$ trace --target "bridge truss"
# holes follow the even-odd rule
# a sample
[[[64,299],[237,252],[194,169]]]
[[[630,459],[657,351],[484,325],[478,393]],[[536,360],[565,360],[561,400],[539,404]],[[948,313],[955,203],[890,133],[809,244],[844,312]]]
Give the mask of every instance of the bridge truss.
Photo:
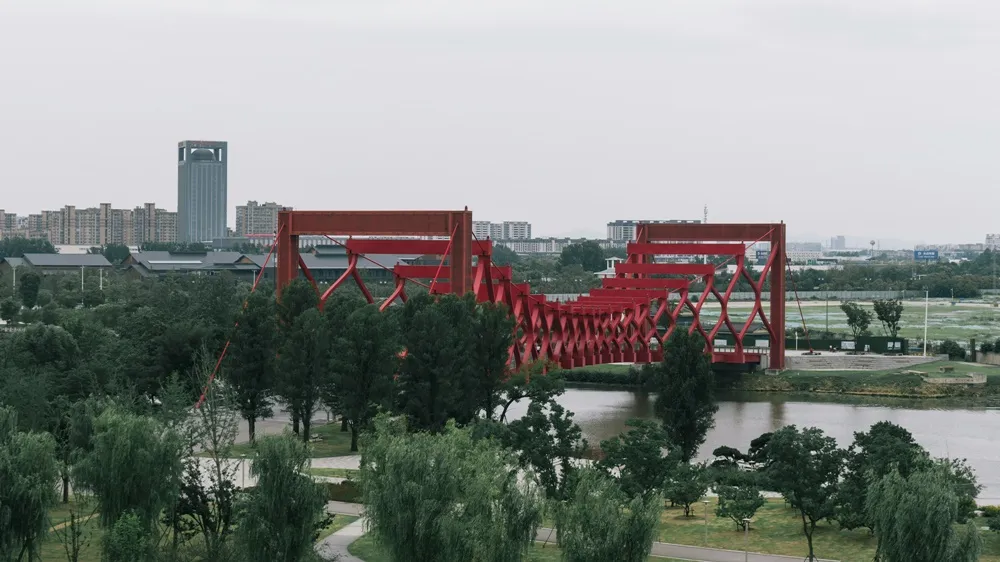
[[[479,302],[504,303],[515,321],[515,340],[510,352],[512,367],[534,360],[549,360],[567,368],[617,362],[650,362],[662,360],[663,343],[676,328],[700,333],[715,363],[760,363],[761,353],[744,349],[743,342],[757,318],[768,335],[769,368],[784,368],[785,282],[785,224],[640,224],[636,242],[628,244],[626,261],[616,264],[613,277],[602,279],[602,286],[570,302],[548,301],[544,295],[531,293],[528,284],[514,282],[511,268],[492,265],[492,241],[475,239],[472,229],[472,212],[464,211],[280,211],[276,242],[278,291],[301,274],[315,286],[322,302],[351,278],[369,302],[376,302],[358,272],[358,261],[377,254],[439,255],[438,265],[391,264],[395,286],[391,296],[379,304],[383,310],[397,301],[405,301],[407,284],[428,280],[431,294],[473,294]],[[298,236],[323,234],[346,248],[348,269],[323,292],[299,254]],[[755,296],[749,318],[736,326],[728,310],[730,297],[741,277],[749,283]],[[770,243],[766,262],[756,279],[744,262],[747,248],[763,241]],[[721,256],[729,258],[723,263],[660,263],[655,256]],[[732,261],[737,272],[725,287],[715,286],[717,270]],[[735,338],[733,349],[716,350],[716,336],[725,327]],[[720,303],[718,320],[702,319],[703,305],[713,301]],[[764,283],[769,279],[769,314],[764,313]],[[421,237],[377,239],[352,236]],[[334,236],[349,236],[345,243],[334,240]],[[690,313],[690,325],[678,321]]]

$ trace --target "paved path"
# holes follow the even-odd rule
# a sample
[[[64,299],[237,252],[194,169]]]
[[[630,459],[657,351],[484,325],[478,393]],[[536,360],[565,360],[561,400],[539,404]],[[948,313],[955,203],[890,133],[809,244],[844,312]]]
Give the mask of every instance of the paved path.
[[[318,543],[315,548],[316,552],[325,560],[335,560],[338,562],[364,562],[363,560],[350,554],[348,550],[348,546],[364,534],[364,519],[359,519],[330,535]]]
[[[311,459],[310,464],[311,468],[334,468],[356,470],[360,468],[361,455],[346,455],[348,456],[329,457],[315,458]]]

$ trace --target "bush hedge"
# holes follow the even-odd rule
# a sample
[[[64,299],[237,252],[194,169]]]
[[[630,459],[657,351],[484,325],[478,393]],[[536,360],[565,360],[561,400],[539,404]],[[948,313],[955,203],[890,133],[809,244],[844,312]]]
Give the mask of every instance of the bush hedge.
[[[652,384],[655,372],[655,367],[647,364],[638,369],[634,368],[626,371],[616,371],[596,369],[573,369],[560,372],[566,382],[571,383],[597,384],[604,385],[638,387],[648,388]]]
[[[346,480],[340,483],[325,482],[327,494],[327,501],[336,501],[352,503],[361,503],[361,492],[357,482],[350,480]]]

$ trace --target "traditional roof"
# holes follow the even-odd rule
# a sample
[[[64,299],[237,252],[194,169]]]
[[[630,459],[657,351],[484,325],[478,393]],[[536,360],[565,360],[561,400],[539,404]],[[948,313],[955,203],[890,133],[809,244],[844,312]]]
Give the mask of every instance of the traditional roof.
[[[32,254],[24,254],[23,260],[23,264],[33,267],[45,268],[48,267],[90,267],[111,268],[112,264],[101,254],[63,254],[34,253]],[[10,264],[10,259],[17,259],[11,258],[7,260]]]
[[[122,264],[135,268],[144,274],[155,273],[202,271],[258,271],[267,259],[267,254],[244,254],[237,252],[204,252],[200,253],[157,251],[138,251],[131,254]],[[318,255],[311,253],[300,253],[303,261],[310,270],[322,270],[327,269],[342,270],[347,268],[349,261],[345,252],[328,251]],[[380,265],[390,269],[397,263],[408,263],[418,256],[408,255],[369,255],[368,259],[362,258],[358,261],[358,269],[381,269]],[[276,267],[276,260],[273,254],[267,264],[268,269]]]

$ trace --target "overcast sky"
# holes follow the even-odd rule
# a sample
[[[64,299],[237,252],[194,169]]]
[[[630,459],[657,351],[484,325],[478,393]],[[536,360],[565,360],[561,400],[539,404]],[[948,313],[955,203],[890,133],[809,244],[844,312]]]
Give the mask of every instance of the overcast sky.
[[[234,206],[253,198],[309,209],[471,209],[480,220],[529,220],[538,235],[603,235],[607,220],[699,218],[706,203],[710,222],[786,221],[790,238],[819,240],[835,234],[929,242],[981,242],[986,232],[999,232],[997,187],[1000,171],[1000,3],[994,1],[846,0],[814,1],[526,0],[0,0],[0,208],[24,214],[65,205],[130,207],[149,201],[176,209],[176,142],[185,139],[228,140],[230,224]]]

